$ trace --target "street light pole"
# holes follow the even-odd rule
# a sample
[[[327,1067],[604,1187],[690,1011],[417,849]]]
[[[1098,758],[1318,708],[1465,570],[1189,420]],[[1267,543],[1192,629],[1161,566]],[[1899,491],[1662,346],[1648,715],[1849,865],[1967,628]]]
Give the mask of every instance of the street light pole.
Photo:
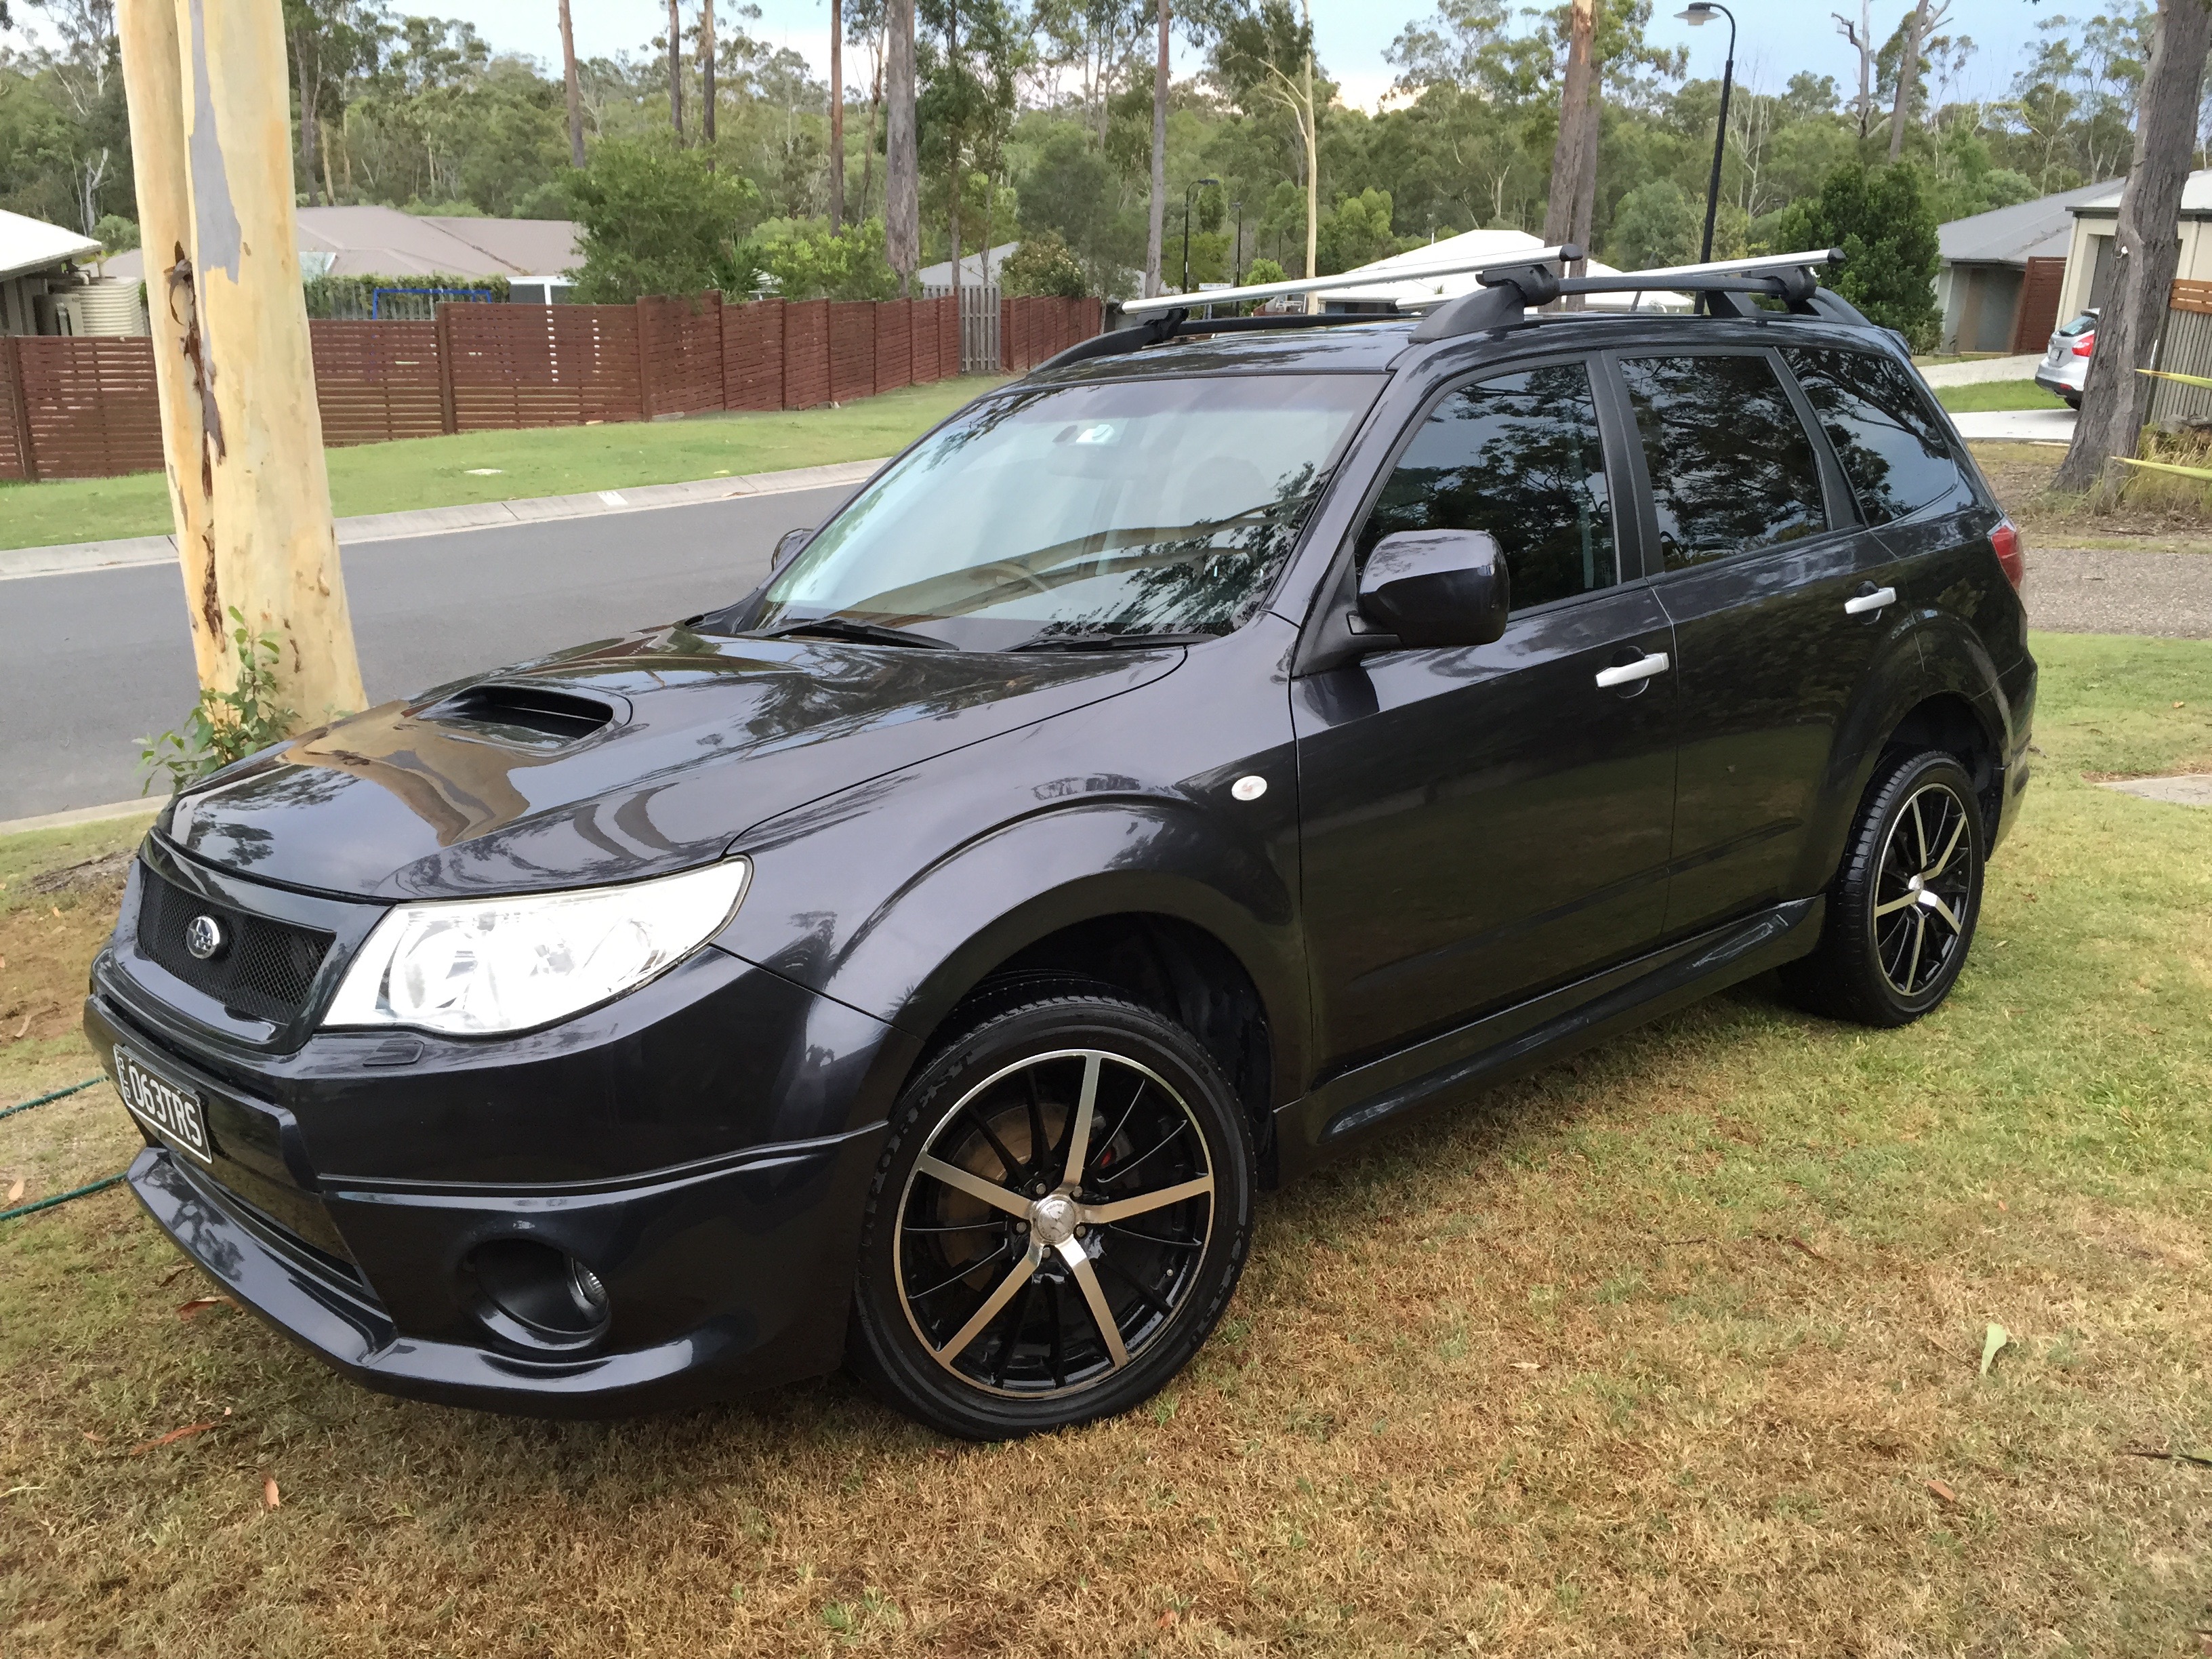
[[[1190,293],[1189,252],[1190,224],[1193,197],[1197,188],[1217,185],[1220,183],[1217,179],[1207,178],[1193,181],[1187,185],[1182,247],[1181,292]]]
[[[1232,257],[1232,287],[1241,285],[1242,225],[1242,202],[1240,198],[1232,204],[1236,217],[1236,230]]]
[[[1725,143],[1726,125],[1732,88],[1733,60],[1736,26],[1732,12],[1715,0],[1693,0],[1685,11],[1676,15],[1679,20],[1700,27],[1717,13],[1729,20],[1729,39],[1721,88],[1718,118],[1698,262],[1710,263],[1711,258]]]

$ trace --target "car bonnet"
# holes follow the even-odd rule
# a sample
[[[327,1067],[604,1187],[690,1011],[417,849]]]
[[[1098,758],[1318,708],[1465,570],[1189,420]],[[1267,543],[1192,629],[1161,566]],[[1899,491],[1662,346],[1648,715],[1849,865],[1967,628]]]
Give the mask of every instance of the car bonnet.
[[[186,855],[255,878],[309,890],[374,899],[556,890],[665,874],[714,860],[749,826],[856,784],[1134,688],[1173,671],[1182,651],[1005,654],[708,635],[678,624],[582,647],[520,669],[459,684],[412,702],[386,703],[263,753],[180,798],[156,830]]]

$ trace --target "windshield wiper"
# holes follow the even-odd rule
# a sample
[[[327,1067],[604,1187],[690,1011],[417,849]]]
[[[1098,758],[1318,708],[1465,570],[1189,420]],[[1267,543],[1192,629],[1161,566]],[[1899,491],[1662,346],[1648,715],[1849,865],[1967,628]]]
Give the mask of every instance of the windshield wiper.
[[[1041,635],[1007,648],[1018,652],[1053,650],[1085,651],[1155,648],[1190,645],[1211,641],[1222,636],[1210,632],[1186,630],[1182,631],[1066,633]]]
[[[779,638],[807,634],[817,634],[860,642],[908,647],[949,649],[957,648],[951,641],[894,627],[836,615],[785,624],[762,632],[757,637]]]

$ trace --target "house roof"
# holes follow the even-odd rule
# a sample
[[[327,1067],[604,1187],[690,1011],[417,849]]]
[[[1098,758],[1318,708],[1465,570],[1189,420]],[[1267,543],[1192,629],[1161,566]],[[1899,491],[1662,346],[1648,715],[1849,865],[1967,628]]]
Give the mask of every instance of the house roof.
[[[302,207],[297,210],[297,245],[302,255],[325,255],[325,275],[410,277],[441,275],[467,277],[562,275],[577,263],[576,228],[572,222],[415,216],[382,206]],[[108,273],[133,279],[143,276],[143,263],[135,253],[117,256],[106,263]]]
[[[1345,272],[1347,286],[1322,291],[1318,296],[1324,301],[1402,301],[1456,297],[1474,289],[1480,283],[1475,271],[1424,278],[1403,275],[1445,264],[1537,251],[1547,246],[1538,236],[1510,228],[1465,232]],[[1588,295],[1585,304],[1596,309],[1687,310],[1690,303],[1685,296],[1656,291]],[[1599,277],[1620,275],[1616,268],[1593,258],[1586,263],[1587,274]]]
[[[1946,263],[2003,264],[2023,268],[2031,257],[2064,257],[2070,243],[2075,210],[2109,194],[2116,205],[2120,181],[2103,181],[1954,221],[1938,226],[1940,255]]]
[[[98,240],[24,216],[0,210],[0,280],[61,264],[70,260],[97,259],[101,251]]]
[[[1002,243],[984,252],[963,255],[961,260],[961,279],[963,286],[983,286],[996,279],[1000,266],[1019,246],[1018,240]],[[924,289],[939,288],[949,289],[952,281],[951,261],[948,260],[920,269],[915,280]]]
[[[2212,217],[2212,169],[2192,171],[2185,181],[2179,210],[2184,217]],[[2077,215],[2102,216],[2117,213],[2124,181],[2113,181],[2096,188],[2096,193],[2080,203],[2075,210]]]

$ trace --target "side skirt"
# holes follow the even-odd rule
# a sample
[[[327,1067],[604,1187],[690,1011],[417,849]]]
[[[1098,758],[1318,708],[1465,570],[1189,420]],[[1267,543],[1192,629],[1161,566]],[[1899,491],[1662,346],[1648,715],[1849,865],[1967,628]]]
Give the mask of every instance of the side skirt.
[[[1534,1069],[1808,952],[1819,940],[1825,908],[1824,896],[1777,905],[1471,1023],[1408,1050],[1345,1073],[1279,1110],[1277,1120],[1285,1180],[1387,1125],[1395,1125],[1430,1109],[1458,1103],[1477,1088]]]

